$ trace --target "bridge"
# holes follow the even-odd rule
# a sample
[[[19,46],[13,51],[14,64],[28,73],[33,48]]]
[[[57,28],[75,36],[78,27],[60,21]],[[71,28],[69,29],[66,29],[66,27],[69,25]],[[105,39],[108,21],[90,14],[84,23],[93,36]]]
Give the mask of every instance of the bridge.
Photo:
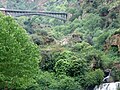
[[[1,11],[7,15],[13,16],[14,17],[27,16],[33,15],[44,16],[55,18],[61,20],[65,22],[67,19],[67,13],[63,12],[53,12],[43,11],[39,11],[25,10],[16,10],[10,9],[0,8],[0,12]]]

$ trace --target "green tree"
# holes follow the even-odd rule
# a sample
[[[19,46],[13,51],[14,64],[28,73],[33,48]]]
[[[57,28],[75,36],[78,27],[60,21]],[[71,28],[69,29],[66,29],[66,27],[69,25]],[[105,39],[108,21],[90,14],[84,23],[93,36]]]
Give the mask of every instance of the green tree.
[[[39,70],[38,64],[39,62],[40,57],[39,56],[39,49],[36,45],[31,42],[30,38],[24,29],[23,29],[10,17],[5,16],[0,14],[0,33],[0,88],[4,88],[6,85],[8,89],[9,88],[11,87],[15,89],[22,89],[26,88],[31,85],[35,83],[36,82],[35,79],[37,74]]]

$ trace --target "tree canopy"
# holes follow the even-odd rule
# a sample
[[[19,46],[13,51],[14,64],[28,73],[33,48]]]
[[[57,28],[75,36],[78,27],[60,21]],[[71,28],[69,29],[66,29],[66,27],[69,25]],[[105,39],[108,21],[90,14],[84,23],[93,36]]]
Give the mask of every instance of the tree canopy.
[[[23,29],[17,24],[16,23],[13,19],[13,18],[0,14],[0,32],[0,87],[1,89],[5,87],[15,89],[26,88],[31,85],[36,83],[35,79],[37,74],[38,74],[39,70],[38,64],[39,62],[40,57],[39,56],[39,49],[30,39],[30,38],[24,29]]]

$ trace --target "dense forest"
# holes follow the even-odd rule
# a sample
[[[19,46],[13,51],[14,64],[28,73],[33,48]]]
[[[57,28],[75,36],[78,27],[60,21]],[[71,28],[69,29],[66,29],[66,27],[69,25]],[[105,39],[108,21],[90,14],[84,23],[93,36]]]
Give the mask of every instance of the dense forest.
[[[28,16],[14,17],[5,15],[1,13],[0,16],[0,90],[93,90],[96,85],[100,85],[101,83],[105,83],[116,82],[120,81],[120,0],[0,0],[0,7],[3,8],[19,10],[32,10],[45,11],[64,12],[68,13],[68,16],[66,22],[58,19],[45,16],[40,16],[36,15]],[[103,79],[110,74],[109,78],[103,81]]]

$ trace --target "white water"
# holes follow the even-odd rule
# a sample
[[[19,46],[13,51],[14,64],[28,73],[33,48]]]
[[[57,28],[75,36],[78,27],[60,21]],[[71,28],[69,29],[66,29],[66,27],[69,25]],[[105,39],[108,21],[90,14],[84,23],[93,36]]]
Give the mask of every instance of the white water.
[[[96,90],[116,90],[120,89],[120,82],[114,82],[110,83],[104,83],[99,86],[100,87],[97,86],[93,89]]]

